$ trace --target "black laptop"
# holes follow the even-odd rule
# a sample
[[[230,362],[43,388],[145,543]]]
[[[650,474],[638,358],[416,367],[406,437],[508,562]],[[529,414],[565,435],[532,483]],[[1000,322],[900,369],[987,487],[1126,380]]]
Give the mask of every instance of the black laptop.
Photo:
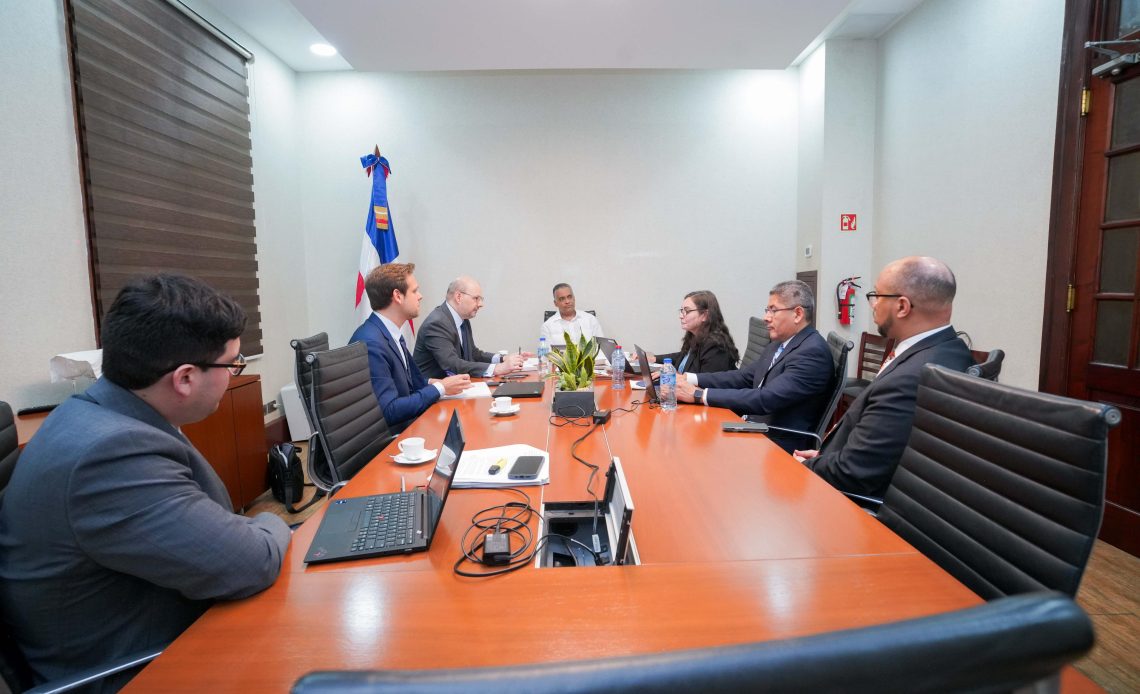
[[[544,381],[541,380],[537,381],[514,381],[501,384],[492,394],[492,397],[499,397],[508,396],[514,398],[535,398],[543,396],[544,386]]]
[[[635,349],[639,363],[641,379],[644,383],[648,402],[655,403],[659,401],[654,383],[652,377],[652,371],[646,354],[644,350],[635,344]]]
[[[453,412],[435,467],[424,489],[363,497],[332,498],[304,561],[309,564],[426,551],[430,546],[439,522],[465,442],[457,413]]]
[[[600,337],[595,338],[598,344],[600,353],[604,354],[608,362],[612,355],[618,344],[616,340],[612,338]],[[626,359],[625,364],[625,373],[635,375],[639,372],[633,368],[631,360]]]

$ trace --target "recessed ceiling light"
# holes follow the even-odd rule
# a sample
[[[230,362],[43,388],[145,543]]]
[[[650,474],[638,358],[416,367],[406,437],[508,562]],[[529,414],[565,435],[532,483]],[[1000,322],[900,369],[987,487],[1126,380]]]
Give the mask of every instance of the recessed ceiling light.
[[[336,48],[330,45],[323,43],[315,43],[310,46],[310,51],[318,56],[327,57],[335,56],[337,52]]]

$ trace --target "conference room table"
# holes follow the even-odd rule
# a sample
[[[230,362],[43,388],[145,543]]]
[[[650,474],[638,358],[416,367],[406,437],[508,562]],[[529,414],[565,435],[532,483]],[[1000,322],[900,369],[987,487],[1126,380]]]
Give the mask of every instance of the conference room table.
[[[643,403],[632,412],[620,411],[576,448],[579,456],[601,467],[594,490],[603,493],[610,452],[621,461],[635,508],[631,525],[641,564],[636,566],[525,568],[498,577],[464,578],[453,573],[464,534],[479,510],[522,497],[500,489],[452,489],[429,552],[307,566],[302,560],[323,517],[323,509],[296,530],[278,581],[257,596],[212,607],[129,685],[131,691],[283,692],[308,671],[344,669],[440,669],[587,659],[789,638],[925,616],[980,604],[982,599],[760,434],[722,432],[720,424],[736,417],[728,410],[683,404],[670,413]],[[517,399],[518,415],[492,417],[488,398],[441,401],[418,418],[400,437],[423,436],[429,448],[438,448],[452,411],[458,411],[468,450],[523,443],[550,453],[550,484],[523,488],[536,508],[544,502],[586,500],[589,470],[570,455],[570,447],[588,429],[551,423],[551,383],[541,399]],[[394,442],[336,494],[340,497],[390,492],[424,483],[435,465],[405,466],[393,462]],[[629,408],[644,392],[611,389],[609,380],[598,379],[594,392],[598,408]],[[1068,667],[1063,682],[1066,691],[1096,690],[1090,682]]]

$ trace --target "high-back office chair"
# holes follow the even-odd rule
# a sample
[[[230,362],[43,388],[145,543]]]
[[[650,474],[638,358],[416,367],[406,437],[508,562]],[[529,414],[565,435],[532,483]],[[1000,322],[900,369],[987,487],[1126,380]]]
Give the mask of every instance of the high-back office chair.
[[[1098,532],[1104,507],[1108,430],[1122,418],[1117,408],[1006,386],[930,364],[923,367],[912,434],[877,515],[882,522],[985,599],[1047,589],[1075,595]]]
[[[311,370],[312,384],[312,411],[317,441],[321,449],[323,464],[308,466],[313,481],[320,489],[331,492],[345,483],[389,444],[394,437],[390,432],[372,388],[366,345],[362,342],[355,342],[344,347],[308,354],[305,359]],[[310,461],[315,458],[310,451]]]
[[[785,640],[624,657],[515,666],[431,671],[373,671],[319,672],[305,675],[293,687],[294,694],[345,692],[444,694],[497,694],[508,690],[542,694],[568,692],[587,694],[630,691],[669,694],[680,691],[721,692],[761,691],[778,694],[820,691],[875,693],[892,689],[919,692],[943,691],[1008,692],[1056,676],[1062,667],[1090,650],[1094,639],[1089,617],[1071,600],[1054,592],[1005,598],[968,609],[894,623]]]
[[[1000,374],[1005,354],[1003,350],[997,349],[984,354],[984,357],[975,365],[968,368],[966,372],[970,375],[986,379],[992,381],[997,381]],[[971,350],[977,360],[978,351]]]
[[[828,401],[815,429],[815,433],[822,439],[826,434],[845,388],[846,381],[848,356],[854,345],[851,341],[845,339],[832,330],[827,337],[828,345],[832,355],[834,368],[833,385]]]
[[[545,310],[544,315],[543,322],[550,319],[556,312],[553,310]],[[587,310],[586,312],[596,317],[596,310]]]
[[[2,503],[3,493],[10,479],[19,456],[18,433],[15,424],[13,410],[7,402],[0,401],[0,503]]]
[[[37,690],[64,692],[146,663],[162,652],[161,647],[122,658],[76,674],[70,677],[41,685]],[[4,625],[0,634],[0,677],[11,692],[28,691],[34,684],[32,672],[7,628],[5,620],[0,617],[0,625]],[[8,403],[0,401],[0,505],[19,457],[18,437],[13,412]]]
[[[766,322],[760,317],[753,316],[749,318],[748,335],[746,348],[741,358],[740,364],[740,368],[744,368],[758,358],[771,341]]]
[[[295,362],[294,366],[295,384],[301,399],[306,418],[312,431],[316,431],[316,427],[312,417],[312,382],[311,369],[306,359],[307,355],[314,352],[326,351],[330,348],[327,333],[322,332],[309,337],[293,339],[289,342],[295,353]]]

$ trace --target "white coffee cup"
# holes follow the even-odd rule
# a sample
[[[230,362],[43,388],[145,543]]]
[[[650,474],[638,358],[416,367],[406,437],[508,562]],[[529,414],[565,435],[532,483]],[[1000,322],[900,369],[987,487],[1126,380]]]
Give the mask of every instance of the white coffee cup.
[[[399,442],[398,447],[401,452],[406,458],[413,459],[421,458],[424,452],[425,439],[420,437],[409,437]]]
[[[512,398],[508,396],[494,397],[494,408],[498,411],[509,411],[512,407]]]

